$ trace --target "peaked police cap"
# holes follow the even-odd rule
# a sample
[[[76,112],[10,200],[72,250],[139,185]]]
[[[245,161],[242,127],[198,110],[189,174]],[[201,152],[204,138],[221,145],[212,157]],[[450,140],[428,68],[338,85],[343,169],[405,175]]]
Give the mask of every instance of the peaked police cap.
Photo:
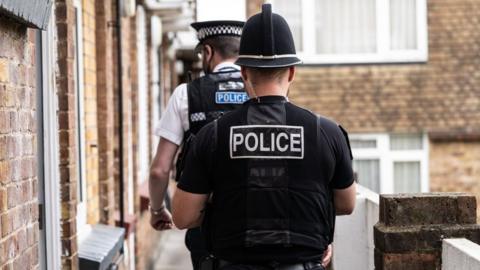
[[[212,37],[219,36],[235,36],[240,37],[242,33],[242,29],[245,23],[241,21],[225,20],[215,20],[217,21],[212,21],[196,22],[191,24],[192,28],[194,28],[197,32],[197,37],[201,44],[205,39]]]
[[[303,62],[297,57],[293,37],[287,22],[283,17],[272,12],[272,8],[270,4],[264,4],[262,7],[262,12],[251,17],[245,24],[241,38],[239,56],[235,64],[248,67],[269,68],[294,66]]]

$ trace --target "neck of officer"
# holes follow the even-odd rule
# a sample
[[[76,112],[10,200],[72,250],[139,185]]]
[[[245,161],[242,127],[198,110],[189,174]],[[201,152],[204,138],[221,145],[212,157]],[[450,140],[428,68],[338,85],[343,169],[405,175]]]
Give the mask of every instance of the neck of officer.
[[[212,60],[209,65],[209,68],[211,72],[214,72],[216,67],[221,64],[226,62],[231,63],[233,64],[236,60],[236,58],[230,58],[224,59],[226,58],[216,57],[214,56]]]
[[[264,81],[253,84],[250,82],[247,83],[247,91],[250,97],[255,98],[253,97],[272,96],[282,96],[286,97],[287,95],[290,84],[287,80],[280,80],[282,81],[274,80],[267,80],[269,81]]]

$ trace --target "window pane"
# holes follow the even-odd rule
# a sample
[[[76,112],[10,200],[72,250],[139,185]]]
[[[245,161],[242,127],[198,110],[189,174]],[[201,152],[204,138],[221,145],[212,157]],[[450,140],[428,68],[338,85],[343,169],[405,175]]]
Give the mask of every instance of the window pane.
[[[421,191],[420,184],[420,162],[394,162],[394,192],[399,193],[415,193]]]
[[[420,134],[392,134],[390,137],[390,149],[393,150],[414,150],[423,149],[423,144],[422,135]]]
[[[369,140],[365,139],[351,139],[350,141],[351,147],[356,149],[375,148],[377,147],[377,141],[374,139]]]
[[[380,191],[380,176],[379,159],[374,159],[370,160],[353,160],[353,168],[357,176],[358,182],[363,186],[377,193],[381,192]]]
[[[392,50],[413,50],[417,49],[417,31],[416,0],[390,0],[390,42]]]
[[[316,40],[316,47],[317,53],[322,54],[365,53],[373,53],[377,51],[376,40],[376,0],[317,0],[315,3],[315,18]]]
[[[275,12],[281,15],[285,18],[289,25],[294,39],[295,45],[297,52],[303,51],[302,33],[303,29],[302,24],[302,1],[280,0],[275,0],[273,7]]]

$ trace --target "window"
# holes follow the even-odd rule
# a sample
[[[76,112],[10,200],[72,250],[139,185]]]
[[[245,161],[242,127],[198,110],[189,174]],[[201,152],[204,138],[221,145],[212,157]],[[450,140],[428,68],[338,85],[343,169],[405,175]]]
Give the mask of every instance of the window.
[[[353,168],[357,176],[359,183],[377,193],[409,193],[426,192],[429,190],[428,183],[428,140],[426,135],[418,134],[352,134],[350,137],[351,145],[354,158],[353,163]]]
[[[419,62],[426,61],[428,53],[426,0],[300,0],[296,1],[284,0],[271,0],[274,12],[278,13],[285,17],[289,24],[293,34],[298,54],[305,63],[318,64],[367,63],[398,62]]]

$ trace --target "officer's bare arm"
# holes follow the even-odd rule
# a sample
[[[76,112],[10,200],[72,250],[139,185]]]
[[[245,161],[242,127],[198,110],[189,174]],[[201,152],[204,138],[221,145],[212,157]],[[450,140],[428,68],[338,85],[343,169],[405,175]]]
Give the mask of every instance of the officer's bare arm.
[[[350,215],[353,211],[355,206],[356,198],[356,183],[353,183],[352,185],[344,189],[334,189],[334,202],[337,216],[338,215]]]
[[[172,207],[172,211],[173,221],[176,227],[180,229],[194,228],[200,226],[203,219],[203,212],[208,198],[208,194],[197,194],[186,192],[177,187],[173,200]]]
[[[177,145],[163,138],[160,138],[156,154],[154,158],[150,169],[149,186],[150,201],[152,209],[160,209],[163,205],[166,192],[168,186],[169,178],[169,174],[172,167],[173,161],[178,148]]]

